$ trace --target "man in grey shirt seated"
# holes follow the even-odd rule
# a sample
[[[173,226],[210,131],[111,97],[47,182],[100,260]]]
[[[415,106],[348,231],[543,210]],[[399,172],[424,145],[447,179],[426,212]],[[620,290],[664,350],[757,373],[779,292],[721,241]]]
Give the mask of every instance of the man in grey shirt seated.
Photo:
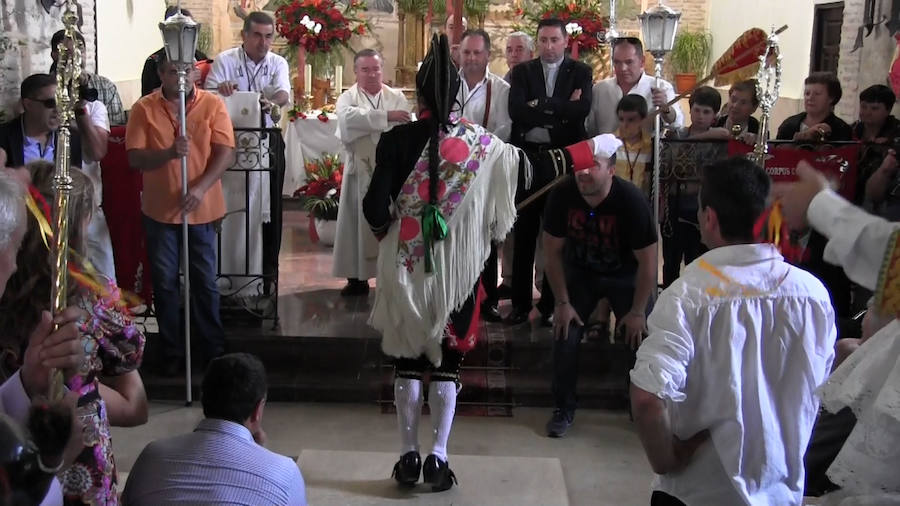
[[[259,359],[250,354],[236,353],[222,356],[209,363],[202,385],[202,404],[205,417],[193,432],[149,443],[140,454],[131,471],[121,501],[126,505],[169,505],[206,504],[281,505],[306,506],[305,486],[298,465],[289,458],[272,452],[263,447],[265,435],[261,424],[267,389],[265,369]]]

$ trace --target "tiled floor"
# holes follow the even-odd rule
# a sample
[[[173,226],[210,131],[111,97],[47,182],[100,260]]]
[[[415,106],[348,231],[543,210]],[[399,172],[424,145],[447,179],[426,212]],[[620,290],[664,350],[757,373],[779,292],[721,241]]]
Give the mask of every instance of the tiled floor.
[[[563,494],[572,505],[648,505],[651,472],[626,413],[582,409],[570,434],[562,439],[546,438],[542,429],[550,413],[549,409],[516,407],[511,417],[457,416],[450,442],[451,463],[454,455],[524,458],[516,468],[527,474],[529,459],[558,459],[563,479]],[[266,407],[264,425],[269,438],[269,449],[296,458],[305,450],[384,452],[384,462],[376,458],[378,469],[364,470],[357,466],[345,476],[317,479],[318,464],[310,470],[311,486],[310,498],[352,494],[356,504],[384,504],[383,486],[390,486],[389,475],[399,450],[395,415],[383,414],[377,403],[355,404],[270,403]],[[342,298],[336,294],[345,281],[331,277],[331,248],[309,243],[306,214],[300,211],[286,211],[280,265],[280,327],[272,332],[268,323],[263,331],[284,336],[335,337],[378,337],[366,322],[374,291],[368,297]],[[152,403],[150,422],[141,428],[113,429],[114,447],[119,470],[127,474],[143,446],[151,440],[190,430],[203,416],[197,403],[188,409],[181,403]],[[533,324],[511,328],[500,324],[490,324],[489,331],[503,334],[507,339],[533,342],[549,338],[549,330]],[[472,494],[461,491],[442,496],[425,495],[420,503],[411,497],[405,504],[468,504]],[[461,479],[460,487],[504,486],[503,469],[471,483]],[[420,440],[426,453],[431,441],[430,420],[425,416],[420,427]],[[515,483],[532,482],[541,487],[542,473],[531,471],[538,475],[516,477]],[[542,504],[547,500],[524,500],[517,504]],[[365,495],[369,489],[377,491],[370,497]]]
[[[591,410],[581,410],[569,434],[563,439],[551,439],[543,436],[543,426],[550,414],[548,410],[537,408],[516,408],[512,418],[457,417],[449,443],[450,463],[454,463],[454,455],[533,458],[556,458],[560,461],[568,502],[575,506],[636,506],[649,504],[649,487],[651,472],[626,414]],[[324,487],[319,492],[309,491],[310,497],[328,497],[328,489],[353,494],[374,490],[373,496],[355,504],[386,504],[378,494],[384,495],[392,467],[399,453],[399,438],[394,415],[382,415],[375,404],[268,403],[263,421],[271,450],[296,458],[305,450],[384,452],[384,461],[377,460],[378,469],[360,470],[357,465],[328,480],[321,479],[321,468],[328,468],[327,462],[310,470],[311,487]],[[127,429],[113,428],[113,445],[119,470],[128,473],[141,449],[149,441],[190,430],[202,417],[200,406],[186,408],[180,403],[152,403],[150,423],[141,427]],[[459,488],[490,485],[504,488],[503,472],[486,470],[488,476],[473,482],[460,479]],[[444,502],[434,502],[431,493],[420,503],[411,498],[406,504],[472,504],[459,500],[472,495],[451,493]],[[425,416],[420,425],[420,441],[424,453],[431,449],[431,419]],[[543,475],[517,477],[516,483],[528,481],[540,484]],[[524,500],[521,505],[557,506]],[[384,481],[372,482],[375,476]]]
[[[378,337],[366,323],[370,306],[374,298],[374,280],[369,280],[372,288],[368,297],[339,297],[337,291],[345,284],[346,280],[333,277],[331,273],[332,261],[332,248],[310,242],[308,228],[308,219],[305,211],[287,210],[284,214],[284,222],[281,253],[279,260],[279,307],[280,323],[279,328],[266,332],[286,336],[347,337]],[[530,325],[522,325],[512,328],[499,324],[490,324],[491,331],[504,333],[508,339],[519,339],[534,340],[549,336],[549,330],[539,327],[535,321]],[[508,311],[508,301],[502,301],[501,314]],[[263,325],[267,330],[271,325]]]

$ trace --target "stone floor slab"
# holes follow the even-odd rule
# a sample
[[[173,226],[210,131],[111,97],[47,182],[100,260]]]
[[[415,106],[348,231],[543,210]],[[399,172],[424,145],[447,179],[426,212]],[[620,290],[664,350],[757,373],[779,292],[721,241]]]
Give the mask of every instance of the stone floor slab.
[[[451,463],[460,485],[444,492],[433,493],[427,485],[420,483],[412,490],[400,489],[388,475],[397,458],[396,454],[384,452],[336,451],[305,449],[300,455],[300,465],[306,482],[308,503],[323,506],[387,505],[391,504],[441,506],[445,505],[464,506],[545,505],[564,506],[569,504],[567,491],[560,461],[556,458],[451,455]]]

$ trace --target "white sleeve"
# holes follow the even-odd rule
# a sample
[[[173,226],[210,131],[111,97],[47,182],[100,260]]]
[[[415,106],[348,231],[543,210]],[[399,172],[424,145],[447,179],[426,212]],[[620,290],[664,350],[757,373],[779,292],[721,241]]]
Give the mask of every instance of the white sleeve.
[[[287,62],[282,56],[275,59],[275,65],[274,74],[270,83],[270,88],[266,94],[270,97],[280,91],[284,91],[291,95],[290,73]]]
[[[635,364],[630,373],[631,383],[645,391],[664,399],[668,399],[677,402],[685,399],[684,389],[687,378],[687,370],[694,353],[691,328],[685,312],[685,301],[663,292],[648,319],[649,336],[643,341],[638,349]]]
[[[388,130],[387,111],[381,110],[362,109],[353,102],[348,91],[340,96],[337,102],[336,109],[342,142],[348,143],[371,133]]]
[[[225,52],[224,51],[216,57],[214,61],[204,83],[204,87],[208,90],[216,90],[219,84],[228,81],[227,74],[227,68]]]
[[[509,86],[498,85],[498,89],[492,99],[491,105],[494,110],[491,113],[489,130],[506,143],[509,139],[511,134],[511,120],[508,113],[508,106]]]
[[[28,412],[31,405],[31,401],[25,391],[19,372],[17,371],[4,382],[0,386],[0,411],[19,423],[24,423],[27,419]]]
[[[850,279],[870,290],[874,290],[878,282],[878,277],[893,233],[900,228],[900,223],[889,222],[879,217],[871,215],[850,203],[831,190],[823,190],[813,199],[807,212],[810,225],[829,239],[824,254],[824,259],[830,263],[841,266]]]
[[[599,117],[601,113],[600,109],[602,106],[600,103],[600,83],[598,82],[592,86],[592,94],[591,109],[585,121],[585,127],[588,138],[591,138],[599,134]]]
[[[684,115],[678,103],[676,102],[671,107],[675,112],[675,120],[671,123],[668,124],[674,128],[678,128],[684,126]],[[672,84],[667,81],[662,81],[663,87],[665,90],[667,101],[672,101],[676,96],[675,90]]]
[[[103,102],[97,100],[92,102],[88,102],[86,106],[86,111],[90,117],[92,123],[95,127],[99,127],[108,132],[110,132],[108,112],[107,108]]]

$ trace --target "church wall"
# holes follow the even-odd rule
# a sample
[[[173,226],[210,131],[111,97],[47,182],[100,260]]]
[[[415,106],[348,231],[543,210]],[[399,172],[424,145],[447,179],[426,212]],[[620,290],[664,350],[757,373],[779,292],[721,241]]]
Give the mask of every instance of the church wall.
[[[863,46],[853,51],[859,27],[863,24],[865,0],[846,0],[844,4],[844,17],[842,26],[838,76],[841,82],[844,97],[836,108],[836,114],[850,123],[858,119],[859,102],[857,97],[861,91],[874,84],[889,85],[887,76],[897,44],[883,25],[875,26],[870,36],[862,38]],[[890,15],[890,0],[877,0],[875,4],[875,20]],[[895,105],[894,114],[900,113],[900,105]]]
[[[50,52],[50,40],[54,32],[62,28],[61,11],[59,7],[51,7],[49,15],[35,0],[0,1],[0,44],[3,48],[0,64],[0,111],[6,111],[6,117],[18,114],[20,107],[18,102],[21,80],[32,74],[48,71],[51,63]],[[96,70],[95,2],[91,0],[81,0],[83,21],[82,32],[86,40],[85,60],[87,70]]]
[[[145,58],[163,46],[162,39],[158,26],[162,19],[166,4],[165,0],[97,0],[98,10],[97,20],[98,32],[97,40],[99,49],[98,54],[99,73],[115,82],[125,108],[129,110],[131,106],[140,96],[141,88],[140,79]]]

